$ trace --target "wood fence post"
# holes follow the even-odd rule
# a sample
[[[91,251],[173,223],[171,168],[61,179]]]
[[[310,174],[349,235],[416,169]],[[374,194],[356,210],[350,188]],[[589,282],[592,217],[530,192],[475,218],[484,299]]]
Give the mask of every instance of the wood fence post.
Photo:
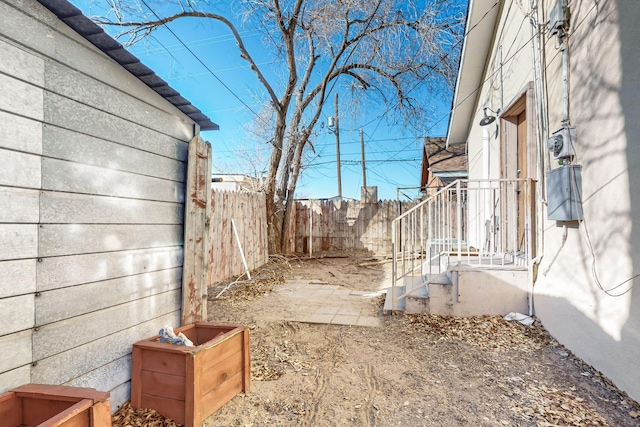
[[[210,144],[202,139],[198,134],[189,142],[186,189],[185,196],[184,242],[183,276],[182,289],[182,325],[207,320],[207,274],[210,248],[209,239],[209,232],[211,213],[211,167],[212,157]]]

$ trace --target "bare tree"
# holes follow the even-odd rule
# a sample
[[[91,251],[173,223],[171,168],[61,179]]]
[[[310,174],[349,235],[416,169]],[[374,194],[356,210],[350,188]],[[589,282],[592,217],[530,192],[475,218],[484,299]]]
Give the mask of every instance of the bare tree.
[[[239,0],[233,5],[242,25],[260,29],[264,32],[263,42],[282,62],[283,82],[270,82],[249,51],[234,20],[217,13],[215,4],[188,0],[173,0],[173,9],[164,17],[154,11],[161,5],[164,11],[167,3],[148,0],[108,0],[113,11],[108,18],[96,19],[100,24],[122,26],[121,37],[127,37],[130,44],[150,35],[155,29],[178,19],[190,17],[215,20],[225,25],[233,35],[240,53],[266,91],[270,113],[266,127],[270,129],[272,149],[268,166],[266,185],[269,229],[269,248],[271,252],[280,252],[288,240],[287,232],[292,214],[293,199],[306,149],[314,150],[312,136],[331,91],[344,89],[361,102],[375,102],[386,108],[386,116],[390,121],[418,125],[425,122],[429,100],[419,99],[415,93],[424,93],[424,88],[436,88],[442,85],[451,85],[457,68],[455,49],[461,36],[463,19],[457,0]]]

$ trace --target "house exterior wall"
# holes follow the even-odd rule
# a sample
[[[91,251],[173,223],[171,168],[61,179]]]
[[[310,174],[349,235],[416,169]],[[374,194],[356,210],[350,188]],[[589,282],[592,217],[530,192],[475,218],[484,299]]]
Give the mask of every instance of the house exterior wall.
[[[582,192],[584,221],[565,224],[546,220],[546,208],[538,198],[539,221],[537,231],[541,260],[535,271],[534,305],[536,314],[554,337],[580,357],[606,375],[636,400],[640,400],[640,286],[623,293],[640,280],[632,278],[640,272],[640,194],[634,188],[640,180],[640,122],[637,118],[640,95],[640,27],[636,24],[640,13],[640,3],[618,0],[599,2],[578,0],[571,2],[570,45],[570,123],[576,127],[577,137],[575,163],[582,165]],[[484,83],[477,98],[477,109],[468,137],[470,178],[482,178],[482,128],[478,125],[485,97],[491,109],[505,108],[534,76],[532,71],[530,29],[517,2],[504,2],[487,62]],[[560,128],[563,108],[561,55],[556,37],[542,36],[545,52],[548,128],[549,133]],[[491,178],[500,177],[500,139],[491,137]],[[538,19],[546,23],[555,1],[540,2],[543,13]],[[544,169],[560,167],[544,150]],[[501,50],[503,54],[502,83],[499,76]],[[535,169],[529,176],[537,177]],[[542,199],[546,190],[542,184]]]
[[[188,142],[193,136],[194,122],[84,39],[34,0],[0,0],[0,195],[0,351],[11,356],[0,358],[0,392],[26,382],[89,386],[110,392],[113,409],[128,400],[132,343],[153,334],[165,324],[179,325],[180,319],[183,248],[184,196]]]
[[[485,127],[479,126],[479,122],[484,116],[483,107],[487,105],[492,111],[504,110],[527,86],[533,79],[531,56],[529,24],[525,12],[518,6],[518,2],[503,2],[497,28],[484,72],[483,83],[477,96],[475,112],[468,138],[469,164],[469,179],[482,179],[484,175],[483,152],[483,139],[486,133],[489,140],[490,153],[489,170],[489,178],[496,179],[501,177],[501,167],[499,125],[499,119]]]
[[[573,1],[570,46],[570,104],[571,122],[577,130],[576,163],[582,165],[582,196],[585,221],[576,228],[568,227],[566,242],[562,247],[563,230],[554,222],[545,222],[545,256],[541,264],[536,285],[536,311],[552,334],[574,352],[606,375],[636,400],[640,398],[640,279],[621,284],[640,272],[640,193],[636,190],[640,177],[640,126],[637,119],[640,93],[640,30],[636,22],[640,14],[640,3],[617,0],[596,4],[591,1]],[[561,120],[561,79],[557,70],[549,83],[550,131],[558,130]],[[555,46],[550,42],[547,47],[550,69],[559,70],[561,57],[555,55]],[[606,290],[623,284],[608,295],[601,290],[593,274],[594,263],[599,283]],[[627,294],[620,295],[635,284]]]

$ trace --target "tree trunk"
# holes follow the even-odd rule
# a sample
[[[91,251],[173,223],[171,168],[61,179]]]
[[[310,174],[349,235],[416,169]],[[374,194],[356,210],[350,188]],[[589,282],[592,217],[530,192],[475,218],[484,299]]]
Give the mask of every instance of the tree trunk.
[[[292,165],[295,153],[295,146],[297,139],[290,137],[286,145],[286,153],[281,171],[280,172],[280,176],[278,180],[276,192],[276,205],[281,204],[286,200],[287,196],[287,192],[288,184],[290,177],[291,167],[288,165]]]
[[[280,235],[281,231],[281,222],[277,220],[279,203],[277,203],[276,192],[276,178],[282,155],[282,150],[286,125],[284,114],[278,114],[276,120],[276,126],[273,143],[274,148],[271,154],[267,178],[266,194],[267,210],[267,218],[268,244],[269,253],[274,254],[281,253],[281,239]]]
[[[289,238],[289,229],[294,210],[294,196],[298,178],[301,167],[302,155],[304,147],[304,143],[299,143],[296,147],[295,156],[293,162],[293,166],[290,179],[288,184],[286,201],[284,214],[282,219],[282,223],[281,246],[284,247]]]

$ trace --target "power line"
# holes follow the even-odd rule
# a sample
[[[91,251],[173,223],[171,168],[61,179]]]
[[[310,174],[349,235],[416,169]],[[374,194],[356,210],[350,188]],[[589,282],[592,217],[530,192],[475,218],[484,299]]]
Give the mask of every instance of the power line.
[[[426,134],[438,124],[447,117],[460,105],[465,102],[487,83],[491,79],[496,75],[499,70],[497,70],[487,76],[481,83],[463,99],[457,103],[444,115],[434,124],[429,128],[427,129]],[[508,63],[524,48],[529,44],[531,40],[539,35],[540,29],[534,35],[524,42],[511,56],[507,58],[503,61],[503,65]],[[396,155],[400,154],[402,152],[408,148],[412,144],[409,144],[397,152]],[[512,44],[512,46],[515,45],[515,39]],[[509,50],[512,48],[510,46]]]
[[[457,46],[464,42],[472,31],[479,25],[500,2],[502,0],[497,0],[485,13],[480,19],[480,20],[464,33],[463,37],[454,44],[449,50],[436,64],[422,80],[426,79],[443,61],[449,57],[452,52],[457,48]],[[399,99],[392,107],[388,107],[382,115],[381,115],[377,125],[372,133],[372,136],[378,128],[384,117],[391,109],[396,107],[400,101]],[[407,95],[412,92],[421,85],[422,81],[415,84],[410,90],[406,92]],[[441,118],[424,133],[426,134],[444,119]],[[450,114],[452,110],[450,110],[447,116]]]
[[[470,97],[497,73],[495,71],[479,84],[470,94],[455,105],[434,124],[425,132],[427,133],[443,120],[450,115],[453,110],[464,102]],[[461,42],[479,25],[482,20],[486,19],[490,11],[498,4],[500,0],[498,0],[483,16],[472,28],[467,31],[462,39],[458,41],[454,47]],[[398,150],[389,151],[395,153],[386,160],[394,160],[394,157],[407,150],[419,137],[407,137],[406,139],[414,139],[411,143]],[[515,56],[518,53],[525,47],[526,47],[531,40],[531,37],[509,57],[504,60],[503,64],[509,63]],[[380,141],[372,139],[373,134],[375,133],[380,125],[382,120],[379,121],[367,142],[371,142]],[[509,52],[515,44],[515,39],[509,49]],[[327,164],[332,162],[325,162],[321,163],[316,163],[316,165],[323,164]],[[382,118],[384,118],[384,114],[391,109],[387,107],[387,110],[383,113]],[[355,144],[359,142],[348,142],[344,144]],[[415,89],[417,86],[416,84],[409,92]],[[314,165],[312,162],[308,166]],[[537,36],[536,32],[533,37]]]
[[[406,140],[410,139],[416,141],[422,139],[422,137],[400,137],[398,138],[391,138],[377,139],[375,140],[371,139],[366,143],[373,142],[384,142]],[[327,143],[329,144],[314,144],[316,150],[335,147],[335,144]],[[358,141],[351,141],[343,142],[341,141],[340,145],[358,145],[361,143]],[[367,151],[367,153],[396,153],[396,150],[388,150],[384,151],[373,152]],[[266,147],[251,148],[256,151],[267,151],[271,149],[271,148]],[[232,153],[237,150],[214,150],[218,153],[228,152]],[[219,111],[226,111],[231,109],[226,109],[224,110],[216,110]],[[420,150],[423,148],[419,147],[414,150]]]
[[[373,170],[369,170],[370,173],[378,177],[382,182],[386,182],[391,184],[396,187],[398,187],[402,186],[402,184],[396,181],[390,179],[383,174],[383,175],[380,174]]]
[[[206,72],[201,72],[199,73],[195,73],[185,74],[175,77],[167,79],[169,81],[173,81],[188,78],[195,77],[210,74]],[[232,71],[241,69],[246,70],[250,69],[250,65],[238,65],[240,66],[231,67],[227,68],[219,69],[214,72],[218,73]],[[274,64],[274,61],[263,61],[265,62],[256,63],[257,66],[267,65]]]
[[[189,45],[196,47],[200,47],[220,43],[231,41],[235,41],[232,35],[225,34],[223,35],[215,36],[204,38],[190,42]],[[160,49],[157,48],[141,49],[139,53],[135,50],[133,51],[139,58],[153,55],[159,53]],[[237,32],[244,37],[243,38],[258,36],[260,33],[254,30],[246,30]],[[166,46],[165,50],[172,52],[178,51],[183,49],[183,45],[179,43]]]
[[[260,118],[260,116],[248,105],[226,84],[199,58],[191,48],[189,48],[185,42],[168,26],[168,23],[162,23],[165,27],[185,48],[189,52],[193,55],[193,56],[201,65],[207,69],[212,76],[225,88],[240,102],[250,111],[257,117]],[[145,0],[140,0],[153,14],[159,21],[163,21],[162,20],[159,15],[149,6]]]
[[[408,158],[404,159],[384,159],[370,160],[366,160],[366,163],[382,163],[405,162],[412,162],[421,161],[421,158]],[[327,161],[325,162],[308,163],[306,166],[302,167],[306,169],[311,167],[315,167],[317,166],[331,164],[335,164],[335,161]],[[354,166],[362,164],[362,160],[342,160],[341,163],[348,165]]]

